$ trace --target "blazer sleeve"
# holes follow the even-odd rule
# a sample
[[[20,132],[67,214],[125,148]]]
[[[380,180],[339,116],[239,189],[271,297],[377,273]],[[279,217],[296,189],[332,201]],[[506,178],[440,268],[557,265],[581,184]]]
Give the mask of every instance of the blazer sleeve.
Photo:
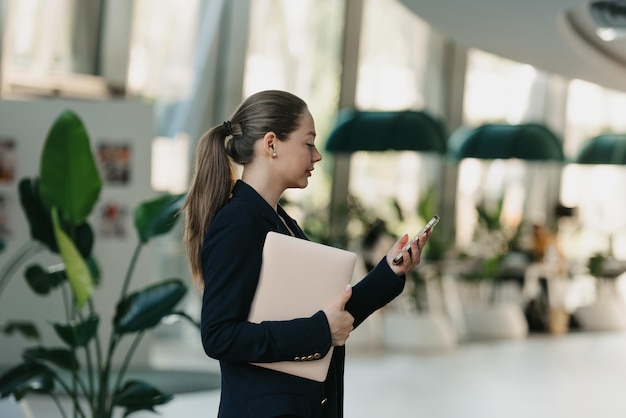
[[[236,362],[265,362],[288,361],[318,353],[325,356],[331,348],[331,338],[329,325],[324,313],[319,311],[311,317],[282,321],[266,321],[258,324],[252,323],[247,320],[256,289],[261,267],[263,247],[267,230],[262,219],[257,219],[245,210],[231,211],[228,217],[216,217],[207,234],[202,253],[204,284],[201,319],[201,336],[204,349],[208,356],[221,360]]]
[[[353,286],[352,296],[344,308],[353,315],[355,328],[374,312],[389,303],[403,291],[405,283],[405,275],[398,276],[392,271],[384,257],[363,279]]]

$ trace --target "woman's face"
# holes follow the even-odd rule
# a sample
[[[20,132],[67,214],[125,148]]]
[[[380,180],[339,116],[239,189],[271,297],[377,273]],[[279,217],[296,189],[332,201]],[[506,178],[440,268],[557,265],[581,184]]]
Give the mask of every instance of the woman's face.
[[[284,182],[284,188],[305,188],[308,184],[308,179],[312,174],[315,164],[323,158],[315,146],[315,141],[316,133],[313,119],[309,111],[305,110],[300,122],[298,129],[293,132],[283,141],[277,141],[274,149],[277,155],[274,161],[275,166],[278,170],[280,179]]]

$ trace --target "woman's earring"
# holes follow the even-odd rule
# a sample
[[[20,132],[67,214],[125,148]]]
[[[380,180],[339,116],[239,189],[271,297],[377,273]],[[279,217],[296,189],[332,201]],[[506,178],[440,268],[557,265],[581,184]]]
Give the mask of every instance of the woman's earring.
[[[276,158],[277,157],[277,153],[274,151],[272,154],[272,158]]]

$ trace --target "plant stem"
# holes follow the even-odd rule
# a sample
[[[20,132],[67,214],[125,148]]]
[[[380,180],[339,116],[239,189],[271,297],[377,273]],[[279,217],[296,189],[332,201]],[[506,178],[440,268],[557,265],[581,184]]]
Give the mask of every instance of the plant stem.
[[[57,395],[56,395],[52,392],[50,395],[55,403],[61,414],[63,418],[67,418],[67,416],[63,407],[59,400]]]
[[[4,289],[8,283],[9,280],[20,266],[23,263],[29,258],[46,247],[32,240],[22,246],[9,260],[5,265],[5,266],[0,273],[0,297]]]
[[[94,370],[93,361],[91,356],[91,352],[89,344],[87,344],[84,346],[87,371],[88,393],[86,394],[93,413],[94,412],[93,408],[94,402]]]
[[[120,388],[121,383],[124,376],[125,375],[131,360],[141,340],[144,335],[144,332],[139,332],[133,341],[124,359],[122,366],[119,371],[117,377],[116,382],[113,388],[113,394],[117,393]]]
[[[63,298],[64,306],[65,310],[66,320],[68,323],[71,322],[71,314],[70,310],[71,300],[69,297],[66,286],[61,286]]]
[[[111,364],[114,352],[117,345],[118,339],[116,334],[112,333],[110,338],[108,351],[106,360],[104,364],[104,369],[100,376],[100,388],[98,406],[98,417],[108,415],[109,413],[109,378],[111,370]]]
[[[182,311],[175,311],[170,314],[172,315],[177,315],[182,317],[186,319],[192,324],[199,329],[200,329],[201,324],[186,313]]]
[[[120,300],[124,299],[126,295],[134,269],[143,245],[140,240],[137,245],[135,249],[125,278],[123,287],[122,288]]]
[[[87,418],[86,417],[83,411],[78,402],[77,396],[75,391],[72,391],[69,387],[59,376],[55,374],[54,377],[61,386],[65,391],[69,397],[73,400],[74,410],[74,416],[79,413],[83,418]]]

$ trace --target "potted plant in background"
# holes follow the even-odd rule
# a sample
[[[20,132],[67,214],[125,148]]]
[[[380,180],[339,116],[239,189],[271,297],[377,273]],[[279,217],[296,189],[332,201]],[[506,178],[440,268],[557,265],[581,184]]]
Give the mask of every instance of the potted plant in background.
[[[591,255],[587,262],[587,270],[594,279],[596,284],[596,291],[595,300],[590,304],[578,307],[574,314],[582,329],[590,331],[620,331],[626,329],[626,306],[617,286],[617,282],[624,273],[624,268],[612,255],[611,242],[609,241],[609,252],[597,252]]]
[[[466,265],[467,269],[461,274],[464,279],[463,292],[464,313],[467,337],[471,339],[494,338],[525,338],[528,333],[528,325],[521,304],[521,287],[510,280],[506,283],[502,280],[516,272],[522,282],[525,267],[528,263],[526,256],[518,249],[518,242],[521,228],[505,228],[500,221],[504,199],[503,197],[490,207],[484,200],[476,206],[478,217],[478,226],[476,230],[473,253],[469,255],[469,261]]]
[[[445,304],[444,280],[442,276],[443,262],[446,251],[450,248],[443,235],[439,233],[435,229],[423,251],[420,264],[417,268],[407,274],[407,281],[405,291],[397,300],[393,301],[390,307],[383,312],[383,341],[385,346],[394,349],[417,351],[436,351],[452,349],[457,346],[458,337],[449,317]],[[436,192],[434,187],[430,187],[418,202],[417,211],[420,220],[424,225],[437,211]],[[398,203],[394,201],[400,225],[403,220],[403,215]],[[395,240],[390,240],[389,246],[393,244]]]
[[[138,236],[138,242],[123,280],[112,323],[112,331],[106,340],[98,332],[102,320],[92,297],[100,279],[100,272],[92,252],[94,233],[87,220],[98,199],[102,184],[92,153],[88,134],[80,118],[74,112],[66,111],[61,114],[50,129],[42,151],[38,179],[22,179],[19,184],[20,201],[29,224],[32,241],[12,256],[0,272],[0,293],[8,280],[34,255],[45,250],[59,255],[62,265],[45,267],[33,262],[25,269],[25,279],[31,289],[40,296],[52,296],[57,290],[65,307],[65,319],[51,324],[64,347],[35,346],[24,350],[21,363],[0,375],[0,397],[14,396],[18,400],[32,393],[50,395],[64,416],[68,416],[57,394],[61,393],[69,398],[73,417],[111,418],[116,410],[126,415],[141,410],[154,410],[155,406],[169,402],[172,397],[146,382],[126,378],[131,359],[143,336],[167,315],[179,315],[193,322],[189,315],[175,310],[188,288],[179,278],[167,279],[135,291],[130,288],[135,266],[142,249],[151,239],[171,230],[175,224],[184,195],[164,195],[140,204],[134,211],[134,223]],[[18,333],[37,340],[40,334],[35,324],[11,320],[2,326],[5,333]],[[119,353],[121,340],[132,338],[128,351]],[[115,356],[122,356],[121,368],[113,370]]]

